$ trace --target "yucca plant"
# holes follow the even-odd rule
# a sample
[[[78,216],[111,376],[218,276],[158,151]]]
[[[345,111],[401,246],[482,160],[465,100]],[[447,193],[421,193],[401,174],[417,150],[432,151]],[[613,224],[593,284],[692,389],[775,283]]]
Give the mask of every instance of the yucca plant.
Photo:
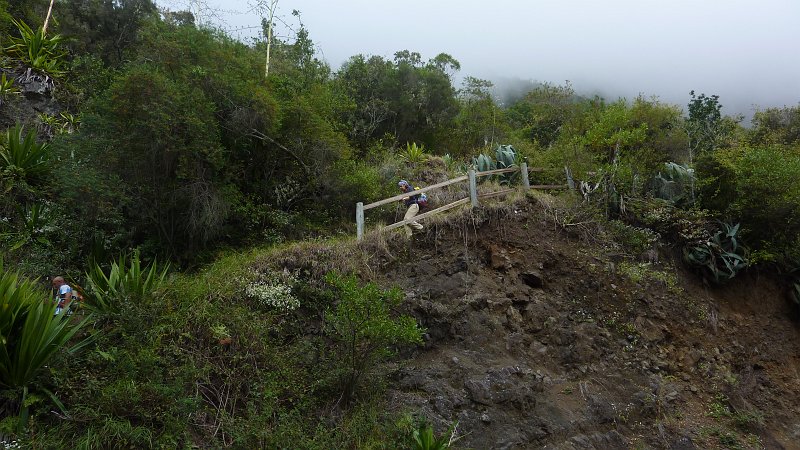
[[[442,450],[450,448],[457,439],[455,436],[455,429],[457,422],[450,427],[447,432],[435,438],[433,427],[423,421],[412,433],[413,440],[412,447],[415,450]]]
[[[137,251],[129,259],[124,255],[120,256],[118,261],[112,262],[110,270],[106,273],[97,262],[92,262],[89,270],[86,274],[88,282],[87,289],[82,293],[89,309],[104,315],[111,315],[120,313],[121,309],[126,302],[138,302],[154,297],[165,280],[169,269],[169,263],[159,270],[157,262],[143,268]]]
[[[20,391],[18,430],[23,430],[27,423],[29,406],[27,396],[39,372],[57,352],[73,352],[87,344],[86,340],[73,345],[67,344],[85,324],[86,319],[76,324],[60,315],[55,315],[56,302],[50,301],[48,294],[36,286],[34,282],[19,277],[19,275],[5,270],[0,259],[0,388]],[[52,394],[47,391],[48,395],[61,406]]]
[[[739,230],[739,224],[733,225],[722,223],[724,230],[719,230],[707,241],[685,247],[683,251],[683,258],[690,266],[697,267],[705,271],[715,283],[722,284],[734,278],[740,271],[748,266],[747,249],[739,244],[736,236]]]
[[[0,151],[0,176],[18,181],[24,181],[31,183],[41,180],[47,172],[50,155],[49,149],[46,143],[37,144],[35,132],[31,129],[26,135],[21,124],[18,124],[6,131]]]
[[[407,143],[405,151],[401,155],[407,162],[412,163],[419,163],[423,162],[428,159],[428,155],[425,152],[424,145],[419,145],[419,146],[415,143]]]
[[[35,32],[25,22],[11,19],[20,33],[20,38],[10,37],[11,45],[5,48],[5,53],[11,57],[19,60],[33,70],[55,77],[64,73],[61,69],[65,53],[60,47],[65,38],[60,35],[47,36],[45,30],[40,26]]]
[[[40,204],[33,204],[24,208],[17,207],[18,214],[22,219],[22,225],[17,229],[9,231],[0,231],[0,238],[8,243],[11,251],[18,249],[29,243],[36,242],[40,244],[48,245],[51,243],[43,236],[43,232],[48,223],[44,206]]]
[[[14,86],[14,80],[7,78],[6,74],[2,73],[0,76],[0,106],[4,104],[12,95],[17,95],[20,93],[19,89]]]
[[[449,172],[452,172],[456,170],[457,170],[457,163],[455,159],[448,153],[441,157],[446,167]]]
[[[80,117],[67,112],[61,112],[60,115],[61,120],[60,133],[66,133],[70,134],[77,130],[80,123]]]

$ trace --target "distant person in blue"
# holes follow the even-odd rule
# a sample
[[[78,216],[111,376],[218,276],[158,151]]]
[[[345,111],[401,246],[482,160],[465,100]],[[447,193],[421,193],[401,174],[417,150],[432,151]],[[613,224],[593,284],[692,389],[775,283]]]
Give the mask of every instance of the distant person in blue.
[[[57,276],[52,281],[52,286],[57,293],[54,300],[57,304],[55,315],[60,314],[66,306],[68,306],[72,298],[72,289],[65,281],[63,277]]]
[[[419,213],[420,207],[418,203],[422,194],[421,192],[418,194],[409,196],[401,200],[408,208],[404,216],[404,220],[408,220],[413,218]],[[412,221],[405,226],[407,236],[412,236],[414,230],[421,231],[424,227],[416,221]],[[415,189],[405,180],[399,180],[398,185],[399,189],[404,193],[413,192]]]

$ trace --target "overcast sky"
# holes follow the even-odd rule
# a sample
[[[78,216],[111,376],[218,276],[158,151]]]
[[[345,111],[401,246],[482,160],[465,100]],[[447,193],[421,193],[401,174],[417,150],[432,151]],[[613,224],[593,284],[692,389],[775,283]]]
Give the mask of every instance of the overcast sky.
[[[640,93],[685,107],[691,91],[719,95],[726,114],[741,113],[750,116],[754,107],[795,106],[800,102],[800,0],[487,0],[278,0],[278,35],[287,36],[299,25],[291,10],[298,10],[322,58],[336,71],[347,58],[358,53],[392,58],[395,51],[406,49],[419,52],[425,61],[444,51],[462,63],[459,76],[474,76],[502,83],[504,79],[519,79],[562,84],[569,79],[578,93],[588,94],[599,93],[608,99],[633,98]],[[260,18],[249,10],[254,0],[204,0],[208,5],[225,10],[215,16],[197,7],[198,0],[158,0],[159,4],[175,7],[195,3],[195,10],[206,21],[219,23],[233,35],[244,39],[257,35],[258,28],[239,30],[243,27],[258,27]]]

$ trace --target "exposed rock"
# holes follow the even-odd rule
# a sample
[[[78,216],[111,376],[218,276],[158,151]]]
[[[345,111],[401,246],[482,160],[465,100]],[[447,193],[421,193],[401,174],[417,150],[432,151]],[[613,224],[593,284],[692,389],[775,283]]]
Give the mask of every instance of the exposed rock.
[[[670,446],[670,450],[695,450],[698,448],[694,444],[692,440],[687,436],[683,436],[673,442]]]
[[[535,270],[531,270],[526,272],[520,273],[519,277],[524,283],[532,288],[538,289],[544,287],[544,280],[542,276],[539,272]]]

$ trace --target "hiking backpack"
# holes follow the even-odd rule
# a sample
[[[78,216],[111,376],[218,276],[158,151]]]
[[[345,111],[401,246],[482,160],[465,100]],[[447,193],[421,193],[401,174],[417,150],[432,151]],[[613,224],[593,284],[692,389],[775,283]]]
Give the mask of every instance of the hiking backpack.
[[[428,196],[423,192],[421,192],[417,198],[416,202],[417,204],[420,208],[424,208],[428,206]],[[420,188],[415,186],[415,190],[420,190]]]

